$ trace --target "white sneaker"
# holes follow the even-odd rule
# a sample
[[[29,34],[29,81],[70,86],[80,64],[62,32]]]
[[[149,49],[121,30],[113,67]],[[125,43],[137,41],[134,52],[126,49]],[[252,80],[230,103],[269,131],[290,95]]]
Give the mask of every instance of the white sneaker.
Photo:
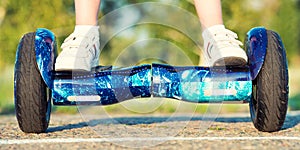
[[[206,65],[209,66],[242,66],[247,64],[247,56],[245,52],[240,46],[240,45],[244,45],[238,40],[237,39],[237,34],[225,28],[224,25],[216,25],[211,27],[210,27],[204,31],[202,35],[204,39],[204,55],[206,59]]]
[[[64,42],[61,47],[62,51],[56,59],[55,68],[56,71],[74,70],[78,70],[91,71],[91,68],[97,66],[99,62],[100,49],[99,32],[99,27],[97,26],[79,26],[81,27],[76,26],[75,31],[64,40]]]

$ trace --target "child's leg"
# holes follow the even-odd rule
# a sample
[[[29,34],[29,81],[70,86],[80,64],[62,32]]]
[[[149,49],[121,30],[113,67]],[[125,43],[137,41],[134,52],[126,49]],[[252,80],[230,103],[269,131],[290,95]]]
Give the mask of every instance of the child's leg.
[[[221,4],[220,0],[194,0],[198,16],[202,25],[202,29],[204,30],[209,27],[216,25],[221,25],[223,24],[222,15],[222,11]]]
[[[98,13],[99,8],[100,4],[100,0],[75,0],[75,5],[76,21],[76,25],[97,25]]]
[[[223,24],[221,4],[220,0],[194,0],[196,9],[201,23],[203,31],[202,35],[204,40],[204,55],[206,60],[205,64],[211,66],[216,65],[214,66],[233,65],[246,65],[247,61],[247,56],[244,50],[240,48],[241,42],[237,40],[237,35],[233,32],[225,28]]]
[[[56,71],[69,70],[83,70],[90,71],[92,67],[97,66],[99,62],[100,48],[99,31],[99,27],[97,24],[98,15],[98,11],[100,4],[100,0],[75,0],[76,22],[75,29],[72,34],[67,37],[61,47],[62,51],[56,59],[55,68]]]

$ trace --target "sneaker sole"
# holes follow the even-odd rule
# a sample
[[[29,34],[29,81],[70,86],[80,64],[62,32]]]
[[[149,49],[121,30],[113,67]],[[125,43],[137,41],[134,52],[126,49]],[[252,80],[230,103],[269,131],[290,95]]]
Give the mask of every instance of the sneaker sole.
[[[215,62],[213,65],[214,66],[244,66],[248,63],[247,62],[244,58],[238,57],[225,57],[220,59],[219,59],[216,61]]]
[[[71,59],[65,59],[63,63],[60,63],[56,62],[55,65],[55,71],[91,71],[92,68],[97,66],[98,64],[98,60],[94,60],[91,65],[85,64],[85,65],[83,64],[86,62],[80,61],[84,63],[78,63],[80,62],[79,60]],[[74,62],[78,61],[77,62],[77,63]]]
[[[66,63],[69,61],[65,61],[67,62],[63,64],[59,63],[56,63],[55,66],[55,71],[90,71],[89,69],[91,68],[75,65],[73,64],[75,63]]]

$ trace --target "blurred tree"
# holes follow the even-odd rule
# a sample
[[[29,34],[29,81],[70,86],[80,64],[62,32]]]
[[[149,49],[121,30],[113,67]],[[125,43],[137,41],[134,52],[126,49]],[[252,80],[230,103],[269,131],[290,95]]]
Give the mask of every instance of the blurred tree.
[[[101,27],[102,38],[106,36],[106,32],[115,26],[121,26],[130,22],[134,25],[129,28],[118,33],[110,40],[109,44],[105,45],[101,55],[101,63],[106,64],[112,64],[124,49],[135,44],[144,40],[145,44],[145,38],[149,39],[149,43],[139,49],[142,49],[131,55],[126,53],[127,56],[121,56],[133,61],[132,56],[136,56],[142,58],[143,56],[147,57],[146,52],[150,50],[163,53],[157,53],[157,56],[166,57],[162,55],[176,56],[175,51],[171,54],[164,54],[164,50],[170,49],[171,43],[178,47],[187,56],[194,65],[198,64],[198,54],[200,50],[198,46],[201,41],[199,37],[201,37],[201,27],[197,18],[193,4],[188,1],[168,0],[154,0],[150,1],[140,0],[132,0],[115,2],[107,0],[102,2],[103,15],[106,21]],[[156,47],[154,50],[154,45],[149,45],[152,38],[165,40],[165,47]],[[117,12],[114,18],[107,17],[112,10],[117,10]],[[123,6],[128,6],[136,10],[122,10]],[[111,6],[112,9],[105,9],[106,6]],[[180,64],[181,59],[177,59],[177,64]],[[126,36],[126,33],[133,33]],[[150,2],[160,2],[158,3],[148,3]],[[182,61],[182,65],[187,64]],[[156,50],[160,48],[160,52]],[[149,2],[146,4],[142,2]],[[172,58],[176,60],[176,57]],[[121,61],[125,63],[125,60]],[[123,52],[122,55],[125,55]]]
[[[0,68],[8,64],[13,64],[15,56],[15,51],[20,38],[25,32],[33,31],[39,27],[43,27],[48,28],[55,32],[58,38],[59,44],[73,29],[75,21],[74,12],[74,4],[73,0],[43,0],[43,2],[31,0],[1,0],[0,5],[0,44],[2,49],[0,51]],[[243,40],[247,31],[252,27],[257,26],[263,26],[278,31],[282,37],[288,51],[289,56],[298,55],[300,38],[298,29],[299,25],[299,1],[291,0],[228,0],[222,1],[224,22],[227,27],[237,32],[241,40]],[[136,36],[146,35],[150,38],[162,38],[178,46],[190,57],[195,65],[199,56],[195,55],[200,50],[196,45],[202,42],[200,37],[198,42],[192,41],[185,35],[173,28],[155,24],[149,25],[140,25],[137,27],[133,26],[131,33],[135,34],[129,37],[116,35],[109,44],[104,45],[104,50],[101,56],[104,64],[110,64],[119,55],[121,50],[139,38]],[[191,0],[124,0],[102,0],[101,12],[100,18],[119,8],[131,4],[147,2],[159,2],[175,7],[177,6],[182,9],[196,15],[194,7]],[[140,7],[126,17],[136,17],[139,19],[133,21],[137,22],[143,19],[144,16],[156,17],[165,20],[178,20],[179,16],[165,10],[156,8],[149,11],[152,8]],[[124,23],[122,19],[127,13],[125,12],[115,19],[107,20],[106,25],[111,25],[111,27],[105,26],[101,29],[109,30]],[[187,28],[193,33],[201,37],[200,31],[192,30],[200,27],[196,27],[197,24],[190,23],[190,18],[183,18],[175,24],[186,24]],[[1,14],[5,14],[5,18],[1,18]],[[106,37],[105,32],[101,36]]]
[[[289,59],[291,59],[295,56],[297,57],[300,53],[300,33],[299,29],[300,25],[300,11],[298,6],[297,8],[297,1],[291,0],[281,0],[276,11],[273,12],[272,20],[271,21],[270,28],[273,29],[278,32],[281,36],[287,51],[287,55],[289,56]]]
[[[257,26],[264,26],[268,29],[274,30],[280,34],[286,48],[289,61],[292,56],[299,56],[299,44],[300,36],[299,27],[300,25],[299,6],[297,10],[297,1],[293,0],[249,0],[245,1],[239,0],[228,0],[226,1],[222,1],[223,7],[223,16],[225,25],[229,28],[237,32],[240,38],[240,39],[244,39],[246,32],[251,28]]]
[[[71,29],[69,29],[74,23],[74,15],[73,0],[66,0],[62,1],[58,0],[45,0],[41,1],[29,0],[17,0],[19,1],[11,0],[7,0],[7,2],[4,7],[5,7],[5,16],[1,24],[0,29],[0,43],[1,47],[0,56],[0,65],[1,69],[5,64],[12,64],[14,61],[16,48],[20,38],[25,32],[35,31],[35,29],[40,27],[47,28],[51,29],[60,33],[65,32],[71,32]]]

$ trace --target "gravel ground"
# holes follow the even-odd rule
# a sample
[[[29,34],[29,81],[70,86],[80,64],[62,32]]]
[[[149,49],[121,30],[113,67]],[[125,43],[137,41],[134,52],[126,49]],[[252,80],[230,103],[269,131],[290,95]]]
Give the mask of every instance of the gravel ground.
[[[105,117],[99,117],[84,121],[80,115],[52,115],[50,125],[46,133],[40,134],[29,134],[23,133],[19,128],[15,116],[0,116],[0,149],[79,149],[123,149],[127,148],[160,149],[274,149],[300,149],[300,137],[299,133],[300,127],[300,112],[289,112],[282,131],[272,133],[260,132],[255,129],[250,119],[249,114],[233,114],[219,115],[215,121],[203,119],[201,115],[190,118],[188,114],[183,114],[179,116],[171,117],[167,115],[139,116],[129,116],[115,115],[113,120]],[[63,139],[66,141],[69,139],[106,139],[106,140],[95,142],[90,141],[86,142],[60,142],[38,143],[40,139],[47,139],[50,141],[54,139]],[[26,139],[34,140],[29,143],[23,144],[6,144],[1,142],[5,141],[28,140]],[[291,137],[297,137],[294,139],[286,139]],[[176,137],[172,139],[166,140],[170,137]],[[215,138],[213,141],[209,137]],[[163,137],[160,139],[157,137]]]

